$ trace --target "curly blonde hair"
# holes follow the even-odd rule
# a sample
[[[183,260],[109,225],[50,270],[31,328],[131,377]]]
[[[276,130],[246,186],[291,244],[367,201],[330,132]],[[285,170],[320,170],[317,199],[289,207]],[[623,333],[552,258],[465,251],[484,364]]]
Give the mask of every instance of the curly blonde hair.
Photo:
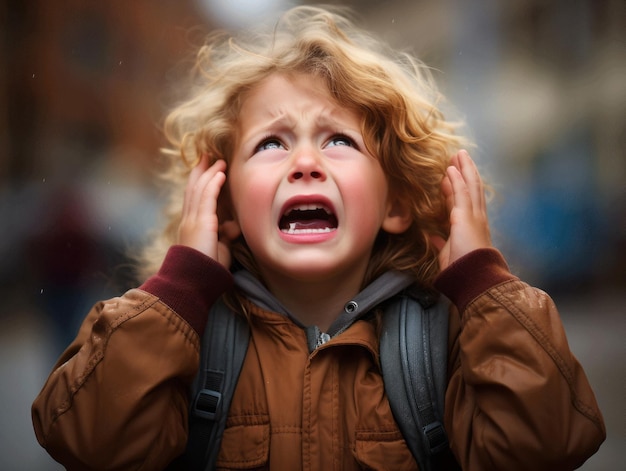
[[[171,183],[170,200],[166,210],[167,226],[145,250],[142,256],[142,275],[147,276],[157,270],[169,246],[175,243],[181,215],[184,188],[191,168],[205,153],[213,160],[231,158],[239,110],[246,94],[265,78],[276,72],[313,74],[323,79],[336,102],[362,116],[362,133],[369,151],[379,159],[393,195],[410,209],[412,224],[405,233],[396,236],[381,231],[376,241],[364,284],[387,270],[393,269],[410,272],[421,285],[430,286],[438,270],[437,255],[429,237],[434,234],[446,237],[449,231],[448,216],[440,186],[451,155],[469,142],[456,134],[459,124],[445,119],[441,110],[443,100],[427,67],[409,54],[393,50],[361,29],[344,12],[307,6],[294,8],[285,13],[269,31],[251,31],[234,37],[222,32],[212,34],[197,55],[189,97],[166,117],[164,131],[170,147],[166,152],[168,160],[164,177]],[[254,259],[242,237],[233,243],[233,257],[239,263],[256,273]]]

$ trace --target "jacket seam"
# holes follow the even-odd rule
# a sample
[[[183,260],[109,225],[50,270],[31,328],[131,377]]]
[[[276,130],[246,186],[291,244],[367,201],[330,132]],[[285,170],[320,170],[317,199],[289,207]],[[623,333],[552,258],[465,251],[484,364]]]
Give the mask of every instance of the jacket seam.
[[[52,415],[51,422],[48,432],[44,437],[45,442],[47,442],[58,419],[70,410],[72,406],[74,397],[82,388],[104,357],[104,351],[106,350],[111,334],[121,326],[125,322],[134,318],[156,304],[161,302],[159,298],[149,293],[143,292],[151,297],[145,300],[138,305],[132,307],[115,317],[107,327],[105,332],[103,346],[92,357],[88,362],[84,370],[72,384],[69,390],[69,396],[56,407]],[[167,318],[168,322],[172,322],[164,313],[157,311],[162,316]],[[181,331],[187,340],[191,340],[186,332]],[[175,312],[164,304],[171,312]]]
[[[340,441],[338,421],[340,412],[339,401],[339,364],[335,362],[332,366],[332,402],[331,406],[332,410],[331,415],[331,423],[332,437],[331,452],[334,459],[334,465],[335,469],[341,469],[340,454],[337,448]]]
[[[311,359],[309,358],[305,367],[303,395],[303,422],[302,426],[303,430],[302,450],[303,470],[311,470],[311,446],[310,442],[312,433],[310,427],[312,421],[311,386],[311,372],[310,365]]]
[[[150,296],[155,298],[144,310],[156,304],[160,304],[166,308],[167,312],[156,311],[165,318],[169,323],[176,326],[177,324],[168,313],[169,312],[175,314],[180,322],[183,322],[190,329],[176,329],[184,336],[187,341],[193,345],[195,349],[199,351],[200,336],[191,324],[180,314],[166,303],[160,298],[146,291],[138,290]],[[121,322],[115,326],[117,327],[123,322]],[[135,316],[139,314],[139,311]]]
[[[242,465],[246,466],[258,464],[260,461],[265,460],[267,455],[267,451],[269,447],[270,433],[270,429],[269,425],[265,424],[260,424],[255,427],[262,427],[262,442],[257,453],[255,457],[236,459],[236,458],[225,460],[222,459],[222,464],[237,465]]]
[[[576,392],[574,385],[573,373],[567,362],[559,353],[552,343],[549,336],[528,316],[513,303],[509,301],[504,294],[507,284],[521,284],[520,280],[510,280],[495,287],[487,293],[489,297],[501,305],[526,329],[553,361],[566,382],[572,398],[572,403],[577,410],[595,424],[600,430],[602,429],[599,418],[593,412],[593,408],[581,400]]]

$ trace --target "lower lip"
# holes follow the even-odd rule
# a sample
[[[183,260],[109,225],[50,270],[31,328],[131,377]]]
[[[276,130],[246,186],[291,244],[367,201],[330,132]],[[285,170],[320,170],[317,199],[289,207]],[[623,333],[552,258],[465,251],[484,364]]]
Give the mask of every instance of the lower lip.
[[[337,232],[336,229],[328,232],[310,233],[291,234],[278,230],[280,238],[286,242],[296,244],[313,244],[325,242],[330,240],[334,238]]]

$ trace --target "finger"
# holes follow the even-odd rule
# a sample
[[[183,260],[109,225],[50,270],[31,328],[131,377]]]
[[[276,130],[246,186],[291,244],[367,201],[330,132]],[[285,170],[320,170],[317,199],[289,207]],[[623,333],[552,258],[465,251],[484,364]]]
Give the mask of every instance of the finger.
[[[209,167],[204,169],[204,170],[198,177],[195,183],[195,186],[201,189],[205,188],[217,174],[225,172],[226,166],[226,162],[220,159],[215,162]]]
[[[450,183],[451,189],[451,207],[450,209],[451,213],[454,209],[458,209],[470,212],[472,211],[472,202],[468,187],[463,176],[458,168],[454,166],[450,166],[447,170],[447,177]]]
[[[217,217],[217,200],[222,187],[225,182],[226,178],[224,171],[226,166],[224,161],[218,161],[201,175],[196,184],[196,190],[194,193],[194,206],[197,217],[208,216],[213,216]]]
[[[441,188],[445,201],[448,212],[451,211],[454,205],[454,197],[452,185],[450,178],[446,175],[443,179],[441,183]]]
[[[196,187],[197,182],[202,175],[208,168],[208,156],[205,154],[203,154],[200,159],[197,165],[193,167],[189,174],[186,185],[184,195],[183,215],[187,214],[192,205],[191,203],[194,197],[194,190]]]
[[[188,203],[188,214],[191,216],[197,216],[207,210],[206,204],[216,205],[216,200],[220,190],[225,180],[224,172],[226,165],[223,160],[219,160],[206,169],[207,162],[202,163],[193,170],[201,173],[190,176],[186,198]]]
[[[475,211],[482,212],[485,208],[485,202],[484,185],[477,167],[467,151],[462,150],[457,153],[460,171],[467,186],[472,203],[473,210]]]
[[[193,187],[193,186],[204,172],[208,169],[208,155],[203,154],[200,159],[197,165],[193,167],[189,174],[187,187]]]
[[[187,192],[186,207],[183,212],[183,216],[178,227],[178,243],[192,247],[215,259],[218,255],[219,220],[216,212],[218,196],[226,180],[226,174],[221,170],[225,168],[225,163],[221,162],[212,166],[199,177],[195,183]]]
[[[450,160],[450,165],[455,167],[460,170],[460,164],[459,159],[458,152],[452,156]]]

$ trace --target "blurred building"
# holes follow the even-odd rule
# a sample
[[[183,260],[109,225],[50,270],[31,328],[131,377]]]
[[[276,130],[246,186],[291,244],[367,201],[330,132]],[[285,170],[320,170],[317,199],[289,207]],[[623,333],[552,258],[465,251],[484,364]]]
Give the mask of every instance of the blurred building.
[[[1,49],[0,84],[0,175],[1,214],[11,229],[0,241],[0,253],[3,257],[0,279],[7,284],[13,284],[17,278],[36,279],[52,269],[40,266],[46,258],[25,256],[34,241],[42,246],[55,229],[82,235],[83,243],[66,244],[54,261],[71,266],[91,263],[79,276],[94,278],[94,272],[106,277],[125,259],[124,251],[138,241],[156,218],[159,194],[152,184],[162,142],[159,125],[170,92],[176,80],[178,64],[192,52],[192,44],[206,33],[211,24],[191,3],[174,1],[98,2],[75,0],[56,2],[30,0],[25,2],[2,2],[0,9]],[[108,254],[97,261],[83,255],[86,247]],[[74,218],[58,219],[80,207]]]
[[[495,191],[492,219],[496,243],[505,253],[514,271],[530,281],[560,292],[576,292],[583,288],[610,285],[623,288],[626,284],[626,169],[626,3],[618,0],[551,0],[479,1],[445,0],[440,2],[373,2],[367,12],[368,22],[397,45],[409,48],[437,69],[435,73],[445,92],[465,117],[478,147],[475,153]]]

